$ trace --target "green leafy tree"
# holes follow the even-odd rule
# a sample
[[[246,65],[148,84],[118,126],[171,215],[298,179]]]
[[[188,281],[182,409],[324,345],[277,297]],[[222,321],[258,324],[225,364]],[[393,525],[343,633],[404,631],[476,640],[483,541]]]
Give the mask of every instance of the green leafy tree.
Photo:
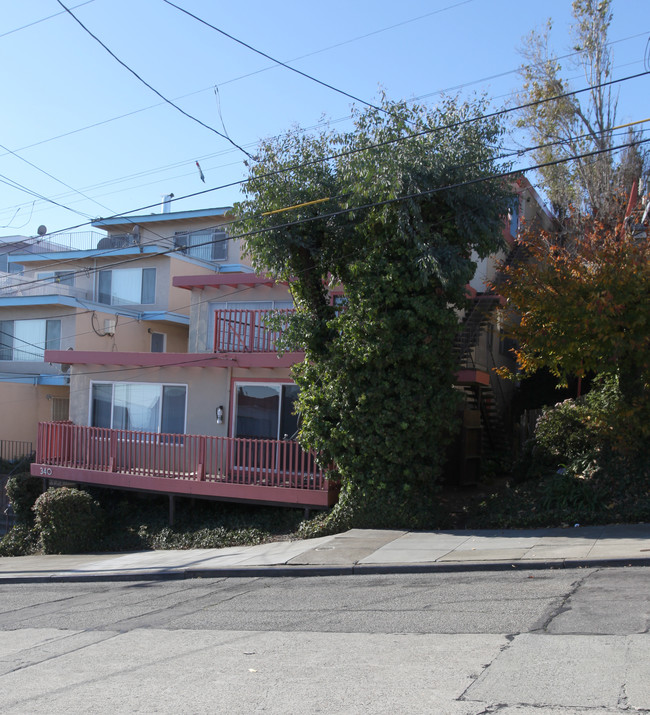
[[[578,211],[608,222],[612,228],[620,218],[616,213],[621,194],[628,195],[634,179],[639,178],[647,164],[647,153],[637,147],[631,147],[617,157],[611,150],[615,145],[634,142],[637,138],[631,129],[626,139],[615,137],[617,102],[616,92],[610,87],[598,86],[611,79],[612,57],[608,42],[608,30],[612,19],[611,0],[573,0],[574,23],[571,27],[573,46],[578,58],[573,64],[582,69],[587,86],[594,87],[590,92],[548,102],[536,103],[569,92],[571,87],[560,60],[550,47],[551,20],[542,31],[535,30],[526,38],[520,52],[526,61],[520,71],[524,84],[515,101],[525,106],[518,112],[517,125],[525,130],[532,146],[540,147],[531,153],[538,164],[550,164],[539,170],[542,185],[555,212],[561,220]],[[567,161],[573,157],[594,152],[600,153]]]
[[[296,130],[263,146],[246,185],[247,199],[240,207],[242,217],[250,216],[242,231],[257,231],[244,240],[257,268],[289,282],[297,310],[287,335],[286,347],[305,349],[305,360],[293,368],[294,379],[300,387],[301,443],[320,452],[325,463],[334,463],[343,483],[339,502],[326,521],[330,529],[354,526],[425,526],[435,504],[436,485],[455,426],[459,395],[453,387],[454,365],[453,342],[458,329],[458,311],[466,306],[465,287],[476,269],[471,255],[483,257],[499,248],[510,195],[502,181],[482,179],[499,171],[494,159],[503,129],[492,119],[467,120],[481,114],[483,103],[460,104],[450,99],[435,111],[384,101],[382,109],[356,113],[354,131],[308,136]],[[347,301],[339,312],[330,304],[326,287],[342,283]]]

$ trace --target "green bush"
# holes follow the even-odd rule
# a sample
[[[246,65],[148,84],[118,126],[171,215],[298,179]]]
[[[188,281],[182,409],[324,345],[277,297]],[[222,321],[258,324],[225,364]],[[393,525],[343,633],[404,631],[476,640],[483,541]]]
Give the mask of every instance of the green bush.
[[[42,480],[36,477],[32,477],[28,474],[20,474],[9,478],[6,487],[6,491],[14,513],[17,524],[32,524],[34,520],[34,515],[32,508],[37,499],[43,491],[43,484]]]
[[[596,449],[600,444],[599,437],[591,423],[591,415],[588,407],[584,402],[573,399],[569,399],[545,410],[537,422],[534,435],[533,458],[547,464],[556,465],[565,464],[572,459],[583,457]]]
[[[192,531],[185,531],[177,530],[171,527],[166,527],[156,530],[151,530],[144,524],[138,531],[138,535],[146,548],[163,550],[170,549],[222,548],[230,546],[255,545],[269,540],[269,534],[256,528],[245,528],[233,530],[224,527],[208,528],[202,528]]]
[[[98,503],[88,493],[72,488],[63,487],[55,489],[51,489],[39,496],[34,505],[35,525],[39,535],[39,542],[44,554],[56,554],[82,553],[97,549],[102,536],[103,524],[103,513]]]
[[[632,440],[629,421],[625,419],[626,412],[616,378],[600,379],[596,377],[592,390],[585,396],[575,399],[568,399],[545,410],[538,420],[532,442],[527,452],[528,460],[535,466],[568,466],[575,460],[594,459],[611,448],[620,449]]]
[[[16,524],[11,530],[0,539],[0,556],[20,556],[32,554],[36,551],[38,542],[38,534],[35,529],[25,524]]]

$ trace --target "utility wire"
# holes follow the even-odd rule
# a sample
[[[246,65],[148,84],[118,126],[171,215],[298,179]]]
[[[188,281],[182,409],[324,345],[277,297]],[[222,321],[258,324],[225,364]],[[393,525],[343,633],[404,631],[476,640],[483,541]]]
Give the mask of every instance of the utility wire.
[[[625,143],[616,147],[594,151],[529,167],[525,169],[512,170],[432,189],[413,193],[394,198],[351,207],[326,214],[293,221],[280,225],[255,230],[236,236],[237,239],[266,232],[279,230],[317,220],[323,220],[355,211],[360,211],[392,204],[403,201],[407,201],[452,189],[507,177],[581,158],[598,155],[611,151],[617,151],[628,147],[648,143],[650,139]],[[177,363],[171,363],[166,366],[179,365],[190,365],[194,362],[204,362],[211,353],[202,353],[200,357],[189,359],[184,358]],[[148,366],[139,366],[131,368],[122,368],[107,372],[125,372],[144,369]],[[160,256],[179,251],[179,246],[174,248],[154,254]],[[86,372],[79,374],[107,374],[105,370]],[[39,349],[41,347],[25,341],[20,341]],[[216,241],[208,241],[197,246],[212,244]],[[141,260],[139,256],[131,260]],[[93,309],[85,312],[95,312]],[[7,335],[3,330],[0,333]],[[53,316],[59,318],[64,316]]]
[[[346,97],[383,113],[390,115],[391,113],[384,108],[366,101],[360,98],[312,76],[282,61],[275,58],[212,24],[169,0],[162,0],[167,4],[192,18],[202,24],[274,63],[287,69],[305,78]]]
[[[511,112],[544,104],[616,84],[646,76],[650,74],[649,70],[584,88],[567,92],[516,106],[499,110],[487,114],[472,117],[435,127],[430,127],[414,133],[361,147],[351,149],[322,157],[317,157],[312,160],[273,171],[255,177],[256,182],[284,173],[294,171],[298,169],[386,146],[400,143],[404,141],[443,131],[451,130],[470,123],[503,116]],[[253,179],[248,178],[231,182],[215,187],[205,189],[171,199],[175,202],[204,195],[212,192],[245,184]],[[107,218],[120,218],[129,219],[125,215],[157,207],[157,202],[119,213]],[[54,235],[58,233],[68,232],[93,223],[90,221],[48,233],[47,235]]]
[[[650,142],[650,138],[625,143],[621,145],[570,156],[523,168],[510,170],[421,191],[406,195],[338,210],[330,213],[318,215],[246,232],[216,240],[212,239],[204,242],[193,244],[193,248],[201,247],[284,229],[318,220],[323,220],[358,211],[363,211],[403,201],[408,201],[437,193],[475,184],[518,175],[544,168],[620,150]],[[148,258],[183,252],[185,246],[177,246],[147,255]],[[218,224],[219,228],[241,222],[255,217],[242,217]],[[143,255],[138,255],[131,258],[122,260],[113,265],[119,266],[141,260]],[[346,198],[342,195],[321,199],[330,201]],[[91,270],[95,271],[110,269],[110,265]],[[23,285],[28,285],[40,282],[45,279],[37,279],[32,282],[28,282]],[[88,274],[88,269],[80,269],[77,273]],[[465,167],[461,166],[456,168],[469,168],[472,164]],[[474,165],[484,163],[475,161]],[[69,259],[69,262],[79,259]],[[278,213],[273,211],[266,214]],[[58,266],[65,262],[58,262]],[[285,210],[297,207],[289,207]]]
[[[5,32],[0,34],[0,39],[4,37],[17,32],[23,30],[51,19],[58,16],[65,14],[65,12],[61,11],[24,25]],[[83,6],[91,3],[96,0],[86,0],[86,1],[72,7],[71,9],[76,9]]]
[[[288,167],[255,177],[256,180],[262,180],[289,171],[346,156],[379,147],[397,143],[440,131],[452,129],[462,125],[491,118],[497,117],[522,108],[536,106],[566,97],[575,95],[605,86],[609,86],[650,74],[650,70],[614,80],[609,80],[600,84],[531,102],[515,107],[507,108],[476,117],[472,117],[441,126],[427,128],[418,132],[364,147],[349,150],[325,157],[320,157],[301,164]],[[209,193],[213,191],[232,186],[241,185],[251,180],[249,178],[209,189],[205,189],[173,200],[175,201]],[[87,222],[47,234],[53,235],[85,226],[93,222]],[[158,204],[151,204],[146,206],[123,213],[131,213],[148,209]],[[123,217],[123,214],[117,214],[111,218]],[[126,216],[124,220],[130,220]]]
[[[124,62],[105,44],[82,23],[70,9],[65,6],[61,0],[56,0],[61,7],[81,26],[84,31],[88,34],[99,44],[122,66],[127,70],[143,84],[158,96],[166,103],[188,118],[221,137],[225,139],[249,158],[253,160],[253,156],[242,147],[227,136],[184,110],[178,105],[166,97],[145,80],[134,70]]]
[[[50,173],[44,170],[35,164],[21,156],[16,152],[1,144],[0,143],[0,148],[4,149],[7,152],[52,179],[66,187],[75,193],[105,209],[112,211],[112,209],[90,197],[81,191],[71,186]]]
[[[99,122],[19,148],[19,151],[29,148],[61,138],[120,119],[163,105],[165,103],[161,103],[156,105],[151,105],[147,107]],[[455,7],[465,3],[460,3],[414,18],[412,18],[401,23],[383,28],[370,33],[347,40],[337,45],[333,45],[299,57],[288,61],[291,62],[334,48],[340,45],[348,44],[371,35],[386,31],[394,28]],[[459,89],[496,78],[512,74],[519,72],[521,68],[517,68],[505,72],[475,80],[440,90],[415,97],[412,101],[418,101],[439,94]],[[608,46],[630,40],[641,36],[645,36],[646,32],[643,32],[606,43]],[[255,72],[240,76],[221,83],[221,85],[236,81],[257,73],[265,71],[274,67],[276,65],[272,65]],[[213,86],[180,96],[176,99],[181,99],[187,97],[213,89]],[[558,57],[557,59],[563,59],[572,57],[581,53],[581,50]],[[348,117],[331,120],[335,122],[346,121]],[[650,57],[650,39],[646,51]],[[254,141],[246,145],[250,147],[257,145]],[[650,70],[650,64],[646,59],[646,69]],[[132,177],[124,177],[116,181],[124,181]],[[141,172],[137,175],[144,175],[151,172]],[[178,162],[175,166],[188,162]],[[59,198],[66,197],[63,193]],[[466,2],[471,2],[474,0],[466,0]],[[114,182],[104,182],[107,183],[116,183]],[[226,153],[227,151],[218,153]],[[80,7],[80,5],[74,7]]]
[[[30,189],[29,188],[2,174],[0,174],[0,181],[10,187],[28,194],[39,199],[88,219],[90,215],[83,212],[78,211],[64,204],[58,202]],[[86,225],[91,222],[88,222],[80,225]]]

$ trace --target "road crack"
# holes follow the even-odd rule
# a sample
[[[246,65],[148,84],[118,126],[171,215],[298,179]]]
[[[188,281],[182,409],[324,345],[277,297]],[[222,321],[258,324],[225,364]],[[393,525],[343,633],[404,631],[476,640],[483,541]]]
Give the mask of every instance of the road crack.
[[[529,633],[547,633],[550,626],[555,619],[563,613],[571,609],[568,604],[578,591],[586,582],[589,578],[600,571],[602,569],[594,569],[572,583],[567,593],[562,598],[560,602],[547,616],[542,622],[530,629]]]

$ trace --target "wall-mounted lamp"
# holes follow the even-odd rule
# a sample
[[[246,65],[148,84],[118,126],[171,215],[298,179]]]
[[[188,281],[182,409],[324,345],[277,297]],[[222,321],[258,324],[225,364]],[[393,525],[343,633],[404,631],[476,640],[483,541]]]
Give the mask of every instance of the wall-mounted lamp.
[[[216,410],[216,423],[220,425],[221,424],[223,424],[224,410],[223,406],[219,406]]]

